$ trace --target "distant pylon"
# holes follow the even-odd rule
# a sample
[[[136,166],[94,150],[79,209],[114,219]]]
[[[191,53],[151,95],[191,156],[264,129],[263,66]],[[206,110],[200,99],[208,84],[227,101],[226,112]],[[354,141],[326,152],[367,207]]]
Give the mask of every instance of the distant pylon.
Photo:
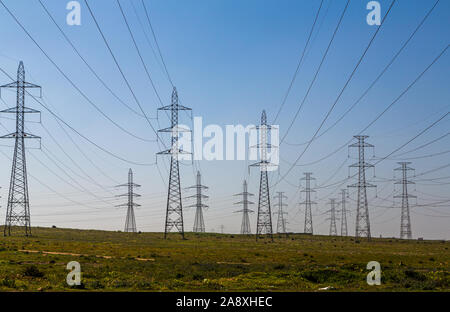
[[[17,81],[4,85],[0,86],[0,88],[16,88],[16,107],[0,111],[3,113],[14,113],[16,116],[16,132],[2,136],[0,138],[15,138],[15,143],[10,184],[5,225],[4,231],[4,235],[11,235],[11,227],[16,225],[24,228],[25,236],[31,236],[31,226],[27,175],[25,145],[25,138],[40,139],[40,137],[25,132],[25,113],[40,113],[39,111],[25,107],[25,100],[26,88],[41,88],[41,87],[25,81],[25,72],[23,62],[20,61],[17,73]]]
[[[373,165],[365,161],[365,148],[370,147],[375,147],[371,144],[364,141],[369,136],[361,135],[354,136],[359,142],[349,145],[349,147],[358,147],[359,161],[356,163],[349,166],[358,168],[358,182],[348,186],[351,187],[357,187],[357,202],[356,221],[355,238],[366,237],[369,241],[371,238],[371,234],[370,225],[368,204],[367,195],[367,187],[375,187],[375,185],[366,182],[366,178],[365,174],[366,168],[374,167]]]
[[[157,153],[159,155],[171,155],[170,171],[169,176],[168,193],[166,210],[166,214],[164,234],[164,238],[167,238],[167,233],[171,231],[174,226],[182,236],[184,239],[184,227],[181,191],[178,155],[187,153],[179,148],[178,142],[179,136],[179,132],[184,131],[189,131],[178,126],[178,114],[180,110],[192,110],[189,108],[179,104],[177,91],[174,86],[172,94],[171,104],[163,107],[158,108],[158,110],[171,110],[171,126],[167,128],[158,130],[161,132],[166,132],[171,133],[171,144],[170,149]]]
[[[189,189],[196,189],[196,194],[186,198],[196,198],[196,203],[187,207],[195,207],[196,209],[195,219],[193,228],[193,232],[201,232],[201,233],[205,232],[205,225],[203,215],[203,209],[209,206],[203,203],[203,199],[207,199],[209,196],[202,194],[202,191],[208,189],[208,187],[201,184],[201,175],[199,171],[197,171],[196,181],[196,185],[186,188]]]
[[[118,195],[116,197],[127,197],[128,201],[127,203],[118,205],[115,207],[127,207],[127,212],[124,230],[124,232],[137,232],[135,219],[134,208],[141,205],[134,203],[134,197],[140,197],[141,195],[134,193],[134,187],[140,187],[140,185],[133,182],[133,173],[131,167],[128,172],[128,183],[119,185],[116,187],[127,187],[128,192],[126,194]]]
[[[220,224],[221,234],[225,233],[224,232],[224,228],[226,227],[222,224],[221,226]]]
[[[256,166],[260,168],[260,181],[259,196],[257,218],[256,239],[257,239],[264,234],[268,235],[273,242],[272,217],[270,199],[269,184],[267,170],[267,168],[274,165],[267,160],[267,150],[273,147],[268,142],[268,135],[267,131],[272,127],[267,124],[267,117],[264,109],[261,116],[261,124],[255,128],[259,130],[259,142],[256,146],[260,152],[260,161],[249,166]]]
[[[342,189],[341,192],[342,196],[341,207],[341,236],[348,236],[347,226],[346,207],[346,189]]]
[[[336,217],[336,210],[335,203],[336,205],[336,201],[333,197],[333,199],[330,199],[330,203],[331,207],[330,212],[330,226],[329,235],[332,236],[337,236]]]
[[[284,192],[277,192],[277,196],[274,197],[274,199],[278,199],[278,203],[274,204],[275,207],[278,207],[278,211],[273,214],[278,214],[277,225],[277,233],[280,234],[285,234],[287,233],[286,226],[286,218],[283,216],[288,213],[282,209],[288,205],[283,203],[283,199],[287,199],[287,196],[284,195]]]
[[[243,213],[242,218],[241,229],[240,233],[246,235],[247,235],[251,234],[251,230],[249,218],[249,213],[250,213],[254,212],[248,208],[248,205],[253,204],[255,203],[253,202],[248,200],[249,195],[250,196],[254,196],[254,194],[248,192],[248,188],[246,180],[244,180],[243,185],[243,192],[238,194],[233,195],[236,196],[241,196],[243,197],[242,201],[240,201],[234,204],[241,204],[243,205],[243,209],[235,212],[241,212]]]
[[[316,204],[315,202],[311,201],[311,192],[315,192],[316,191],[311,188],[311,180],[315,180],[316,179],[311,177],[312,173],[310,172],[305,172],[304,175],[305,175],[301,180],[305,180],[305,188],[301,191],[305,193],[305,201],[304,201],[299,204],[304,205],[305,205],[305,214],[304,233],[311,234],[313,234],[313,230],[312,209],[312,204]]]
[[[414,169],[408,166],[412,162],[397,162],[402,166],[393,170],[402,170],[402,179],[394,184],[402,184],[402,194],[394,196],[394,198],[401,198],[402,200],[401,220],[400,229],[400,238],[405,239],[412,239],[412,235],[410,215],[409,204],[409,198],[416,198],[416,196],[408,193],[408,184],[414,184],[414,182],[408,180],[407,172]]]

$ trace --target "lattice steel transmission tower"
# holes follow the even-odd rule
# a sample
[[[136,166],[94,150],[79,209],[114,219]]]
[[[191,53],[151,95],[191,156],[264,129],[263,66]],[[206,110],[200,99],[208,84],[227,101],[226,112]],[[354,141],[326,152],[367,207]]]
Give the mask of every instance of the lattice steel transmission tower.
[[[185,154],[188,153],[179,148],[178,140],[179,138],[179,132],[184,132],[189,131],[178,126],[178,119],[179,111],[183,111],[191,110],[190,108],[180,105],[176,88],[174,86],[172,94],[171,103],[172,104],[158,108],[158,110],[169,110],[171,113],[170,117],[171,121],[171,126],[167,128],[158,130],[161,132],[171,132],[171,144],[170,149],[157,153],[159,155],[171,155],[167,202],[165,223],[164,238],[166,238],[168,233],[175,227],[184,239],[184,228],[182,204],[179,165],[179,154]]]
[[[283,216],[287,214],[288,213],[283,210],[285,206],[287,208],[287,204],[283,203],[283,199],[287,199],[287,196],[284,195],[284,192],[277,192],[277,196],[274,197],[275,200],[278,199],[278,203],[274,204],[275,207],[278,207],[278,211],[273,214],[278,214],[277,223],[277,233],[280,234],[285,234],[287,233],[286,224],[286,218]]]
[[[255,128],[259,130],[259,142],[255,147],[259,148],[260,161],[249,166],[256,166],[260,168],[260,178],[259,199],[258,204],[257,219],[256,239],[257,241],[260,235],[267,234],[273,242],[272,218],[268,176],[267,170],[269,166],[273,166],[274,165],[267,160],[267,151],[273,147],[268,142],[268,130],[272,128],[267,123],[267,117],[264,109],[261,116],[261,124]]]
[[[332,236],[337,236],[336,217],[336,206],[335,208],[336,203],[336,199],[332,198],[334,199],[330,199],[330,207],[331,205],[330,214],[330,226],[329,235]]]
[[[347,224],[346,209],[346,196],[347,191],[346,189],[342,189],[341,192],[342,197],[341,204],[341,236],[348,236]]]
[[[140,205],[134,202],[134,197],[140,197],[141,195],[134,193],[134,188],[142,186],[133,182],[133,172],[131,167],[128,172],[128,183],[115,186],[117,187],[127,187],[128,192],[126,194],[118,195],[116,197],[127,197],[128,201],[124,204],[116,205],[116,207],[127,207],[127,212],[124,230],[124,232],[133,232],[133,233],[137,232],[134,211],[134,207],[139,207]]]
[[[196,194],[186,198],[196,198],[196,203],[187,207],[195,207],[196,209],[195,222],[194,220],[193,232],[200,233],[205,233],[205,225],[203,215],[203,209],[209,206],[203,203],[203,199],[207,199],[209,196],[202,194],[203,190],[207,190],[209,188],[201,184],[201,175],[199,171],[197,171],[196,180],[196,185],[186,188],[189,189],[196,189]]]
[[[373,165],[365,161],[365,148],[371,147],[373,148],[374,146],[364,141],[369,137],[364,135],[358,135],[353,137],[359,141],[355,143],[348,146],[351,147],[358,147],[359,161],[356,163],[349,166],[358,168],[358,182],[347,187],[357,187],[357,200],[356,221],[355,238],[366,237],[369,241],[371,238],[370,224],[369,215],[368,203],[367,196],[367,187],[376,187],[373,184],[366,182],[366,177],[365,173],[366,169],[374,167]]]
[[[246,180],[244,180],[243,185],[243,192],[238,194],[233,195],[236,196],[241,196],[243,197],[242,201],[237,202],[234,204],[242,204],[244,209],[237,211],[234,212],[237,213],[243,212],[242,213],[241,234],[247,235],[251,234],[251,230],[249,218],[249,213],[253,213],[254,211],[248,208],[248,205],[253,204],[255,203],[253,202],[248,200],[249,195],[250,196],[254,196],[254,194],[248,192],[248,188]]]
[[[25,143],[25,139],[40,139],[40,137],[25,132],[25,113],[40,113],[39,111],[25,107],[25,100],[26,88],[38,88],[41,90],[40,86],[30,83],[25,81],[25,72],[23,62],[20,61],[17,73],[17,81],[0,86],[0,88],[16,88],[16,107],[4,110],[0,113],[14,113],[16,116],[16,132],[2,136],[0,138],[15,138],[15,143],[10,184],[4,233],[4,236],[11,235],[11,227],[14,226],[24,227],[25,235],[31,236],[31,232],[30,213],[26,162]]]
[[[315,178],[311,178],[312,174],[311,172],[305,172],[304,175],[305,175],[301,180],[305,180],[305,187],[301,192],[305,192],[305,201],[301,202],[300,205],[305,205],[305,214],[304,233],[311,234],[313,234],[313,230],[312,209],[312,205],[317,203],[313,201],[311,201],[311,193],[316,191],[311,188],[311,180],[315,180]]]
[[[405,239],[412,239],[411,223],[410,216],[409,202],[409,198],[416,198],[416,196],[408,193],[408,184],[414,184],[413,181],[408,180],[408,176],[407,172],[415,169],[408,166],[412,162],[397,162],[402,166],[393,170],[397,170],[395,171],[402,170],[402,179],[394,184],[402,184],[402,194],[394,196],[394,198],[401,198],[402,200],[401,218],[400,231],[400,238]]]

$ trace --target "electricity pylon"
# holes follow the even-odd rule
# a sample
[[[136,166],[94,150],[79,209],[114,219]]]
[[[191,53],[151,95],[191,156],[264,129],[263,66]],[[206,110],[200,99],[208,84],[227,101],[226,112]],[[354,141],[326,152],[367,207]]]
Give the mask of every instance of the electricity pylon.
[[[347,190],[346,189],[342,189],[341,192],[342,196],[341,207],[341,236],[348,236],[347,226],[346,207],[346,194]]]
[[[2,136],[0,138],[15,138],[15,143],[10,184],[5,225],[4,231],[4,235],[11,235],[11,227],[15,225],[24,228],[26,236],[31,236],[31,229],[29,199],[27,176],[25,144],[25,139],[40,139],[40,137],[25,132],[25,113],[40,113],[39,111],[25,107],[25,100],[26,88],[42,88],[39,86],[25,81],[25,72],[23,62],[20,61],[17,73],[17,81],[0,86],[0,88],[16,88],[16,107],[0,111],[3,113],[14,113],[16,116],[16,132]]]
[[[207,199],[209,196],[202,194],[202,191],[208,189],[208,187],[201,184],[201,175],[199,171],[197,171],[196,181],[196,185],[186,188],[189,189],[196,189],[196,194],[186,198],[196,198],[196,203],[187,207],[195,207],[196,209],[195,222],[194,220],[193,232],[197,232],[204,233],[205,231],[205,225],[203,215],[203,209],[209,206],[203,203],[203,199]]]
[[[330,203],[331,207],[330,212],[330,226],[329,235],[332,236],[337,236],[336,217],[336,209],[335,205],[336,203],[336,199],[332,198],[334,199],[330,199]]]
[[[135,219],[134,208],[141,205],[134,203],[134,197],[140,197],[141,195],[134,193],[134,188],[142,186],[133,182],[133,173],[131,167],[128,172],[128,183],[115,186],[117,187],[127,187],[128,191],[126,194],[118,195],[116,197],[127,197],[128,201],[127,203],[118,205],[115,207],[127,207],[127,212],[124,230],[124,232],[131,232],[135,233],[137,231]]]
[[[358,168],[358,182],[347,187],[357,187],[357,202],[356,221],[355,238],[366,237],[369,241],[371,238],[371,234],[370,225],[368,204],[367,195],[367,187],[376,187],[373,184],[366,182],[366,178],[365,174],[366,168],[371,168],[375,166],[365,161],[365,148],[370,147],[375,147],[371,144],[364,141],[369,136],[361,135],[357,135],[353,137],[359,141],[355,143],[348,146],[351,147],[358,147],[359,161],[356,163],[349,166]]]
[[[235,211],[235,213],[241,212],[243,213],[242,217],[241,230],[241,234],[247,235],[251,234],[251,231],[249,217],[249,213],[251,213],[255,211],[249,209],[247,205],[254,204],[254,202],[248,200],[249,195],[250,196],[254,196],[254,194],[248,192],[248,188],[246,180],[244,180],[243,185],[243,192],[238,194],[233,195],[236,196],[241,196],[243,197],[242,201],[237,202],[234,204],[241,204],[243,205],[243,209],[238,211]]]
[[[167,202],[164,234],[164,238],[167,238],[167,233],[171,231],[174,226],[184,239],[184,228],[182,203],[178,155],[188,153],[179,148],[178,140],[179,138],[179,132],[189,131],[178,126],[178,119],[179,111],[184,110],[192,110],[189,108],[179,104],[177,91],[174,86],[172,94],[171,103],[172,104],[158,108],[158,110],[169,110],[171,113],[170,120],[171,118],[171,126],[167,128],[158,130],[160,132],[167,132],[171,133],[171,144],[170,149],[157,153],[157,155],[171,155]]]
[[[313,230],[312,209],[312,205],[317,203],[313,201],[311,201],[311,192],[315,192],[316,191],[311,188],[311,180],[315,180],[316,179],[311,177],[312,173],[310,172],[305,172],[304,175],[305,175],[301,180],[305,180],[305,188],[300,192],[304,192],[306,196],[305,197],[305,201],[301,202],[300,205],[305,205],[305,216],[304,233],[311,234],[313,234]]]
[[[272,217],[270,199],[269,184],[267,171],[269,166],[273,166],[274,165],[267,160],[267,150],[272,148],[271,144],[268,143],[268,129],[271,129],[271,126],[267,124],[267,119],[265,110],[262,111],[260,126],[255,127],[259,130],[259,142],[255,147],[259,149],[260,155],[260,161],[249,166],[256,166],[260,168],[260,184],[257,217],[256,240],[262,235],[265,234],[269,236],[273,242]]]
[[[288,213],[283,210],[283,209],[288,205],[283,203],[283,199],[287,199],[287,196],[284,195],[284,192],[277,192],[277,196],[274,197],[274,199],[278,199],[278,203],[274,204],[274,207],[278,207],[278,211],[273,213],[278,214],[277,225],[277,233],[280,234],[285,234],[287,233],[286,226],[286,220],[284,216],[284,215]]]
[[[414,184],[414,182],[408,180],[408,176],[407,172],[414,169],[408,166],[412,162],[397,162],[402,166],[393,170],[402,170],[402,179],[394,183],[402,185],[402,194],[394,196],[394,198],[401,198],[402,200],[401,220],[400,229],[400,238],[405,239],[412,239],[411,222],[410,217],[409,202],[409,198],[416,198],[416,196],[408,193],[408,184]]]

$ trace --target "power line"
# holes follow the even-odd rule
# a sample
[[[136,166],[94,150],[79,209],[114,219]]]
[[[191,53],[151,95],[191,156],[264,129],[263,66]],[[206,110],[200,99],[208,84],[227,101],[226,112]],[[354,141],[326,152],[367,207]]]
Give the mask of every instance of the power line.
[[[152,24],[151,22],[150,15],[144,2],[144,0],[141,0],[142,5],[144,9],[145,15],[151,31],[154,40],[160,57],[162,63],[169,82],[173,88],[174,86],[175,88],[173,81],[169,72],[167,68],[166,63],[163,56],[157,37]],[[193,173],[195,177],[195,172],[196,170],[200,171],[200,174],[202,172],[199,160],[193,162]],[[191,112],[191,121],[193,125],[193,123],[192,110]],[[197,165],[194,164],[197,163]]]
[[[335,29],[327,47],[319,65],[311,82],[294,116],[283,137],[281,138],[280,145],[284,142],[285,139],[293,125],[298,115],[306,100],[306,99],[310,92],[317,78],[319,73],[322,66],[334,39],[337,32],[340,26],[344,16],[347,10],[350,0],[347,0],[346,4],[343,11],[341,15],[338,23]]]
[[[149,140],[138,136],[129,131],[120,125],[111,118],[98,107],[69,77],[59,66],[36,41],[27,30],[20,22],[16,17],[8,8],[3,2],[4,1],[0,0],[0,4],[4,7],[9,14],[39,49],[58,71],[72,86],[79,94],[105,118],[122,131],[133,137],[142,141],[151,142],[154,140]]]
[[[142,106],[129,82],[124,73],[104,34],[94,14],[89,5],[87,0],[84,1],[89,10],[90,14],[93,19],[97,29],[99,32],[109,52],[112,57],[115,64],[127,86],[134,99],[140,110],[145,117],[146,120],[156,136],[156,140],[158,145],[162,144],[164,148],[167,148],[164,141],[160,140],[158,132],[154,127],[150,121],[142,107]],[[138,50],[137,45],[132,34],[127,22],[126,23],[129,31],[134,43],[137,50]],[[159,173],[164,184],[165,182],[159,168],[157,164],[156,165]],[[162,106],[163,104],[157,92],[155,87],[155,91]],[[124,20],[126,21],[126,19],[123,13]],[[139,52],[142,62],[143,60]],[[120,3],[118,3],[120,8],[121,9]]]
[[[114,61],[114,62],[120,73],[127,86],[135,101],[145,118],[148,123],[155,134],[158,142],[159,137],[158,133],[153,126],[150,121],[142,107],[134,91],[125,75],[114,54],[102,30],[99,25],[95,16],[89,5],[87,0],[85,0],[85,3],[89,11],[91,16],[93,19],[97,29],[99,32],[108,50]],[[164,145],[163,141],[162,144]]]
[[[162,63],[157,55],[152,43],[148,36],[144,26],[139,15],[136,7],[134,3],[134,1],[130,1],[134,13],[138,21],[143,33],[147,43],[151,49],[151,50],[156,61],[161,69],[162,73],[165,75],[166,73]]]
[[[296,69],[291,79],[290,83],[281,103],[276,115],[272,123],[273,124],[275,123],[278,118],[279,115],[284,106],[290,92],[295,81],[302,63],[311,38],[311,36],[313,32],[319,15],[323,4],[323,0],[321,0],[319,7],[317,11],[312,25],[306,42],[299,61],[297,65]]]
[[[339,93],[337,97],[322,121],[318,129],[315,133],[312,138],[308,143],[305,151],[307,150],[312,142],[316,137],[318,133],[331,113],[344,92],[348,85],[352,79],[358,68],[372,44],[382,26],[383,26],[384,22],[396,0],[393,0],[385,15],[382,20],[380,25],[375,32],[369,42],[352,71],[346,82]],[[281,141],[285,138],[291,127],[290,125],[287,132]],[[296,117],[294,116],[294,122]]]
[[[141,0],[145,13],[146,17],[152,33],[153,37],[155,41],[156,45],[158,51],[162,62],[169,81],[173,88],[174,85],[171,78],[169,73],[160,48],[155,32],[153,28],[147,8],[143,0]]]
[[[30,97],[39,104],[56,119],[62,123],[74,132],[79,136],[94,146],[98,149],[111,156],[122,161],[132,164],[136,165],[145,166],[152,166],[157,163],[142,163],[131,161],[112,152],[96,143],[90,139],[74,128],[55,113],[44,104],[31,94],[27,92]],[[11,76],[4,70],[0,66],[0,71],[6,75],[9,79],[13,80]]]
[[[449,112],[448,112],[442,116],[437,120],[425,128],[412,138],[394,150],[384,157],[380,158],[377,162],[373,164],[374,166],[387,159],[393,154],[400,150],[425,133],[429,130],[437,125],[437,124],[448,116]],[[334,183],[334,185],[338,185],[336,188],[330,195],[334,193],[337,189],[341,188],[346,182],[357,175],[359,173],[355,173],[355,174],[336,183]],[[427,174],[450,166],[450,164],[447,164],[420,174],[421,175]]]
[[[446,137],[449,135],[450,135],[450,132],[447,132],[447,133],[433,140],[418,147],[408,151],[400,153],[394,156],[396,157],[401,156],[406,154],[411,153],[437,142]]]
[[[395,61],[417,32],[422,26],[423,24],[434,9],[440,0],[437,0],[430,10],[427,13],[412,33],[409,37],[403,44],[393,57],[384,68],[380,73],[372,82],[368,87],[354,103],[330,126],[318,135],[315,139],[319,138],[325,134],[333,128],[347,115],[352,111],[355,107],[368,93],[386,72]],[[285,142],[286,144],[299,146],[308,144],[308,140],[307,142],[299,143],[298,144]]]
[[[163,103],[157,90],[152,78],[151,77],[148,69],[146,64],[145,63],[139,48],[132,32],[125,14],[123,10],[119,0],[116,1],[119,7],[121,14],[126,25],[131,38],[132,38],[133,44],[138,55],[140,59],[142,65],[150,82],[153,89],[161,105],[163,105]]]
[[[379,114],[366,126],[358,133],[360,134],[364,132],[371,126],[404,96],[420,79],[445,53],[450,45],[447,45],[433,60],[405,89]],[[297,158],[288,170],[274,185],[276,185],[284,179],[297,164],[300,159],[304,154],[310,145],[312,141],[311,139],[310,142],[300,155]],[[352,141],[350,140],[343,145],[338,148],[329,154],[313,162],[308,164],[311,165],[319,162],[335,154],[344,148],[348,144]],[[317,134],[320,130],[321,126],[314,132]],[[324,118],[321,125],[322,126],[325,120]]]
[[[108,92],[130,111],[139,116],[146,118],[142,114],[138,112],[120,98],[107,84],[97,73],[93,68],[82,55],[71,40],[68,37],[61,27],[58,25],[54,18],[48,10],[41,0],[38,0],[44,10],[54,24],[58,29],[64,38],[87,67],[90,71],[103,86]]]

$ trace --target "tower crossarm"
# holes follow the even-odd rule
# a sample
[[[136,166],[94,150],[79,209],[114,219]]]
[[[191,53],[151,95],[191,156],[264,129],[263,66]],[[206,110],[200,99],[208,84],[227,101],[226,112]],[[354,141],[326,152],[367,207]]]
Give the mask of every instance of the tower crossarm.
[[[234,203],[235,205],[240,204],[254,204],[254,202],[246,200],[242,200],[244,201],[241,201]]]

